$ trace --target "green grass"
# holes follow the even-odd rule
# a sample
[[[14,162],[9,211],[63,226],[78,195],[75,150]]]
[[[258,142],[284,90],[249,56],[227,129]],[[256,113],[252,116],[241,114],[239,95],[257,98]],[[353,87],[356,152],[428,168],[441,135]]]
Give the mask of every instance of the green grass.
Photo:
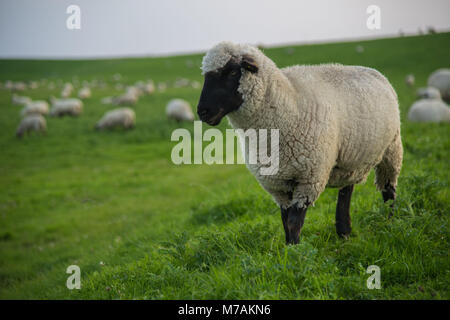
[[[346,241],[338,238],[333,229],[337,190],[328,188],[308,211],[299,246],[285,246],[279,209],[243,165],[175,165],[171,163],[171,132],[180,125],[165,120],[164,107],[172,97],[183,97],[195,107],[200,94],[200,89],[179,88],[144,97],[136,104],[137,124],[133,131],[94,132],[93,125],[110,106],[99,104],[102,97],[115,94],[111,78],[114,73],[122,73],[126,83],[152,78],[157,82],[183,77],[202,82],[199,68],[201,55],[158,58],[87,61],[26,61],[0,60],[0,80],[37,80],[41,78],[71,80],[74,75],[81,80],[103,79],[110,84],[106,89],[93,89],[93,97],[85,102],[85,113],[79,118],[48,119],[48,134],[44,136],[32,135],[21,140],[14,138],[15,129],[20,120],[19,107],[10,105],[11,93],[0,89],[0,298],[117,299],[439,299],[449,299],[450,126],[446,124],[411,124],[406,119],[407,110],[414,100],[417,87],[425,85],[428,75],[437,68],[450,66],[450,38],[448,34],[346,43],[297,46],[293,55],[287,55],[285,48],[266,49],[265,53],[280,66],[334,62],[375,67],[387,76],[399,94],[405,155],[398,190],[398,199],[393,218],[388,219],[388,212],[373,184],[373,172],[366,184],[356,186],[352,203],[353,235]],[[66,268],[73,264],[80,265],[82,289],[70,291],[66,287]],[[381,268],[381,290],[368,290],[366,268],[374,264]],[[46,98],[60,91],[43,88],[24,93],[34,98]],[[416,75],[416,87],[408,88],[403,79],[409,73]],[[359,43],[365,47],[364,53],[358,54],[355,48]],[[194,62],[195,68],[186,67],[187,58]],[[181,124],[192,132],[192,123]],[[223,121],[219,128],[223,131],[228,125]]]

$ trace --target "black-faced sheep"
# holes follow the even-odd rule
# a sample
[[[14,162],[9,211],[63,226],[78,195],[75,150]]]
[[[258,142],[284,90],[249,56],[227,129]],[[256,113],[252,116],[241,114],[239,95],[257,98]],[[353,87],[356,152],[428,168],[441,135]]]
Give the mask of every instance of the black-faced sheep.
[[[234,129],[279,129],[279,170],[270,175],[260,174],[261,163],[249,164],[248,150],[244,150],[246,163],[250,171],[280,206],[287,243],[298,243],[307,208],[314,203],[326,187],[340,188],[336,213],[336,229],[339,236],[347,237],[351,230],[349,207],[354,184],[363,183],[371,170],[375,168],[375,182],[385,201],[394,200],[397,181],[401,168],[403,152],[400,133],[400,119],[397,96],[389,81],[379,72],[371,68],[333,64],[310,66],[294,66],[280,69],[256,47],[223,42],[210,49],[203,59],[202,69],[205,80],[198,106],[198,114],[201,120],[211,125],[218,125],[225,114]]]

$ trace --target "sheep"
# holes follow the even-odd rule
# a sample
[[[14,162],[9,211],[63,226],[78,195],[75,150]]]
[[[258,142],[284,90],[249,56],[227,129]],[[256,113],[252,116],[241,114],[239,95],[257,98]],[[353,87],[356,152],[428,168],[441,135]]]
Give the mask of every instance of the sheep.
[[[415,82],[415,76],[412,74],[408,74],[405,78],[405,82],[407,86],[412,87],[414,86]]]
[[[139,94],[136,88],[132,87],[127,88],[127,92],[117,97],[113,98],[112,103],[116,105],[135,105],[138,100]]]
[[[450,108],[440,98],[440,96],[432,96],[416,101],[411,107],[408,113],[408,117],[409,121],[414,122],[450,122]]]
[[[47,115],[49,110],[48,104],[46,101],[40,100],[35,100],[25,105],[25,106],[21,111],[21,116],[27,116],[25,115],[36,114]]]
[[[226,115],[232,127],[238,130],[241,142],[246,140],[243,134],[247,129],[279,129],[279,139],[267,147],[267,154],[274,152],[279,165],[264,171],[261,163],[249,163],[249,149],[243,147],[244,158],[248,168],[265,190],[269,192],[280,207],[287,244],[297,244],[307,208],[315,202],[326,187],[340,188],[336,213],[336,230],[339,236],[347,238],[351,231],[349,207],[354,184],[365,182],[371,169],[375,168],[375,183],[385,202],[395,199],[397,182],[401,167],[403,154],[400,131],[400,118],[397,95],[387,79],[380,72],[367,67],[330,64],[303,66],[298,65],[280,69],[258,49],[252,46],[222,42],[210,49],[203,58],[202,70],[205,80],[199,101],[197,113],[202,121],[214,126]]]
[[[168,103],[166,107],[166,114],[169,119],[173,119],[177,121],[177,122],[184,121],[193,121],[194,119],[194,115],[188,102],[182,99],[173,99],[168,102]]]
[[[16,133],[16,137],[20,138],[26,133],[33,131],[46,133],[47,129],[46,121],[44,117],[42,115],[38,114],[30,114],[23,118],[18,127]]]
[[[60,117],[62,117],[66,115],[73,116],[78,116],[82,113],[83,109],[83,102],[80,100],[75,98],[61,99],[57,99],[51,98],[52,106],[51,110],[50,111],[50,116],[55,117],[55,116]]]
[[[61,93],[61,97],[64,98],[68,98],[71,94],[73,90],[73,88],[72,84],[68,83],[65,83],[65,84]]]
[[[114,99],[113,97],[107,96],[109,97],[105,97],[101,99],[101,104],[112,104]]]
[[[441,99],[440,91],[437,89],[433,87],[427,87],[423,88],[419,88],[417,91],[417,96],[421,98],[428,99]]]
[[[89,87],[83,87],[79,90],[78,95],[78,96],[81,100],[82,99],[90,98],[91,96],[91,91]]]
[[[13,84],[13,86],[12,90],[15,91],[22,91],[26,90],[27,86],[24,82],[17,82]]]
[[[442,68],[444,69],[439,69],[435,71],[429,76],[428,81],[428,86],[437,88],[440,92],[442,99],[446,101],[448,103],[450,103],[450,69]]]
[[[12,96],[12,103],[15,105],[23,105],[21,106],[28,104],[32,102],[31,98],[30,98],[26,96],[21,96],[14,94]]]
[[[126,129],[130,129],[134,127],[136,118],[135,113],[132,109],[128,108],[119,108],[107,112],[98,122],[95,127],[97,130],[108,129],[116,127],[122,127]]]
[[[137,82],[134,87],[135,90],[137,89],[137,93],[140,95],[141,94],[149,94],[147,95],[154,93],[155,89],[154,84],[152,80],[150,80],[146,82],[140,81]],[[133,87],[129,87],[132,88],[134,88]]]

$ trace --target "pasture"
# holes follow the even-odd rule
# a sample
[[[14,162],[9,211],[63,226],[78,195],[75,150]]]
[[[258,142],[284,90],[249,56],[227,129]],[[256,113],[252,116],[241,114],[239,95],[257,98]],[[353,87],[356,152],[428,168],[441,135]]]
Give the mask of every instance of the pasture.
[[[107,83],[105,88],[92,88],[92,97],[84,101],[84,113],[78,118],[47,118],[48,133],[44,136],[34,134],[19,140],[13,135],[20,120],[20,107],[11,105],[11,92],[0,88],[0,299],[449,299],[450,267],[449,251],[450,175],[450,124],[413,124],[406,120],[407,110],[415,99],[416,88],[425,86],[429,73],[450,64],[450,33],[431,35],[355,42],[309,45],[263,49],[281,67],[296,64],[314,64],[332,62],[373,67],[385,74],[398,93],[401,111],[404,159],[394,216],[388,220],[388,208],[373,185],[373,171],[366,184],[355,186],[352,204],[353,235],[345,241],[335,234],[334,220],[337,189],[327,189],[307,214],[299,245],[286,247],[279,209],[243,165],[173,165],[170,156],[175,142],[170,141],[171,132],[179,126],[193,131],[193,124],[167,121],[164,108],[171,98],[183,98],[190,102],[195,111],[201,88],[169,86],[165,91],[142,97],[133,108],[136,113],[136,127],[132,130],[94,131],[95,122],[113,106],[100,104],[102,97],[120,94],[114,87],[113,74],[120,73],[124,84],[149,79],[172,82],[181,77],[202,82],[200,67],[202,55],[149,58],[65,61],[0,60],[0,81],[58,80],[65,82],[99,79]],[[77,264],[81,269],[81,290],[66,289],[66,267]],[[381,290],[368,290],[366,268],[375,264],[381,268]],[[59,95],[60,88],[51,90],[43,86],[20,93],[35,99],[44,99]],[[405,84],[405,75],[415,74],[416,84],[412,89]],[[226,120],[218,126],[222,131],[229,127]],[[356,45],[364,46],[364,52],[357,53]]]

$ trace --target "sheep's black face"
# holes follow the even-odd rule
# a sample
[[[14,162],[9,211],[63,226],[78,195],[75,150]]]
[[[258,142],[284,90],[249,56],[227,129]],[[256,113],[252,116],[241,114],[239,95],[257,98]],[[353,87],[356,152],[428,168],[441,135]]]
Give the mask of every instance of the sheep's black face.
[[[236,110],[242,105],[243,101],[242,95],[238,91],[240,80],[242,73],[242,68],[252,72],[257,72],[257,67],[250,64],[248,58],[239,63],[231,59],[224,67],[213,72],[209,72],[205,74],[205,80],[198,106],[197,112],[201,120],[213,126],[218,125],[223,117],[229,113]]]

